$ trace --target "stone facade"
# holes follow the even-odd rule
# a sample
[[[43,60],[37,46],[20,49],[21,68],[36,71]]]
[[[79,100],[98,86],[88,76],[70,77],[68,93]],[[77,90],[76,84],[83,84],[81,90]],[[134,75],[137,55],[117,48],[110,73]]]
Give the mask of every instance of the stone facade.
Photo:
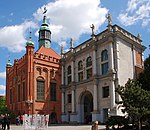
[[[137,77],[138,73],[143,70],[143,53],[146,48],[142,45],[142,41],[137,37],[128,32],[117,25],[108,24],[108,27],[109,28],[97,35],[94,34],[92,29],[92,38],[88,40],[76,47],[71,46],[70,50],[64,54],[62,50],[62,122],[69,122],[88,123],[96,120],[104,123],[107,116],[114,115],[122,115],[122,114],[119,108],[116,104],[116,101],[120,101],[120,97],[115,93],[115,88],[119,85],[125,85],[128,79],[129,78],[133,79]]]

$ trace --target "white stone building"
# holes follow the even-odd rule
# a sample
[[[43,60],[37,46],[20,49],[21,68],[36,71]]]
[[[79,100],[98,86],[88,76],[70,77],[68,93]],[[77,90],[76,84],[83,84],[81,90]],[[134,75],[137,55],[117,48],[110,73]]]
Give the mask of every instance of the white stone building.
[[[70,50],[64,54],[62,48],[62,110],[62,122],[69,122],[88,123],[92,121],[96,121],[97,120],[104,123],[107,116],[112,115],[120,115],[122,114],[115,102],[120,100],[119,96],[115,92],[115,88],[119,85],[123,85],[127,82],[128,78],[135,79],[137,75],[143,68],[143,53],[145,48],[142,44],[139,34],[137,37],[117,25],[112,25],[110,20],[108,17],[108,26],[106,30],[96,35],[94,33],[94,26],[92,26],[92,38],[88,40],[76,47],[74,47],[71,39],[70,46]]]

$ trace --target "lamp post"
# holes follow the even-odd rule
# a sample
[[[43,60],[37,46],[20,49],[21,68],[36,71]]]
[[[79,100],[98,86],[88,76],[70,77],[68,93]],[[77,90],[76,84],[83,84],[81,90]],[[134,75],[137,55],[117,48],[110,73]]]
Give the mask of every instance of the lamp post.
[[[33,114],[33,101],[31,100],[26,100],[26,103],[28,107],[31,107],[32,105],[31,111],[32,116]],[[30,114],[30,113],[29,112],[29,114]]]

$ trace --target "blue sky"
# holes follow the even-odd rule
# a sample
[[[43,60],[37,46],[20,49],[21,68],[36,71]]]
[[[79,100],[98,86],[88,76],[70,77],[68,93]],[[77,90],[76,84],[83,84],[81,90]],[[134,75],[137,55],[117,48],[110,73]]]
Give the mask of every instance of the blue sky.
[[[112,16],[112,20],[113,24],[116,24],[135,35],[136,37],[140,32],[143,43],[147,48],[144,54],[145,59],[149,53],[148,45],[150,45],[150,40],[149,36],[150,32],[150,0],[88,0],[28,0],[4,0],[0,2],[0,95],[5,95],[6,77],[6,64],[8,60],[9,56],[11,61],[13,65],[14,59],[18,59],[25,54],[25,44],[28,39],[30,29],[32,32],[32,39],[35,44],[35,50],[39,49],[38,48],[38,30],[42,22],[43,15],[42,14],[43,8],[46,7],[48,11],[47,12],[47,17],[51,32],[52,32],[52,40],[51,47],[60,54],[60,45],[64,45],[65,50],[69,49],[69,44],[70,38],[74,38],[74,45],[76,46],[86,40],[90,38],[91,32],[90,25],[94,23],[96,30],[96,34],[106,29],[107,23],[105,15],[109,12]]]

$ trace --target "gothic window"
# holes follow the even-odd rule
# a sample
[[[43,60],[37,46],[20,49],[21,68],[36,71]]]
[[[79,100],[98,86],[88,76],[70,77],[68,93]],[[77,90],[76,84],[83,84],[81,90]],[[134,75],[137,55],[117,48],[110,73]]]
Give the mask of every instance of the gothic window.
[[[71,65],[69,65],[67,69],[68,82],[68,84],[71,83]]]
[[[12,89],[10,89],[10,94],[9,101],[10,99],[10,104],[12,104]]]
[[[26,97],[26,93],[25,82],[23,82],[23,90],[22,88],[23,92],[23,101],[25,101]]]
[[[68,103],[71,103],[72,101],[72,96],[73,95],[69,94],[67,96]]]
[[[44,80],[37,80],[37,100],[44,100]]]
[[[108,98],[109,96],[109,86],[105,86],[107,87],[103,87],[102,89],[103,95],[102,93],[103,97],[104,98]]]
[[[50,100],[52,101],[56,101],[56,83],[51,82],[50,85]]]
[[[107,50],[103,50],[101,54],[101,68],[102,74],[106,74],[108,71],[109,66],[108,61],[108,51]]]
[[[18,84],[18,102],[20,102],[20,84]]]
[[[86,61],[86,70],[87,78],[88,80],[91,76],[92,78],[92,60],[91,56],[89,56]]]

